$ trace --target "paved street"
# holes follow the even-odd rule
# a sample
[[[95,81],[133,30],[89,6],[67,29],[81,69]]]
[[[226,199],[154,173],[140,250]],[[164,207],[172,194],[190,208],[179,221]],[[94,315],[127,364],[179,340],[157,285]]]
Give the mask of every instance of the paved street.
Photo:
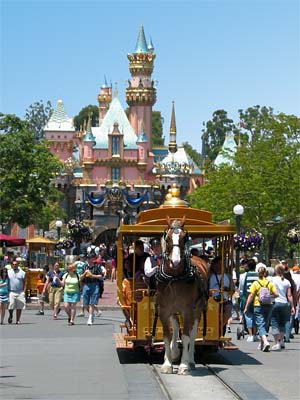
[[[102,301],[104,311],[101,317],[96,318],[94,327],[87,326],[85,318],[76,318],[76,326],[68,326],[65,314],[62,310],[59,321],[53,321],[51,310],[46,310],[45,316],[37,316],[34,304],[28,306],[22,317],[22,325],[5,325],[0,327],[1,341],[1,380],[0,393],[2,399],[100,399],[104,400],[143,399],[161,400],[166,398],[162,391],[155,375],[143,353],[134,354],[122,351],[116,352],[113,336],[113,332],[119,332],[119,324],[124,321],[122,314],[116,306],[115,284],[106,283],[106,294]],[[227,400],[236,398],[200,363],[206,362],[217,372],[221,379],[229,384],[243,399],[252,400],[266,399],[295,400],[299,398],[299,350],[300,336],[298,335],[288,344],[286,350],[279,353],[262,353],[256,349],[258,343],[249,343],[244,339],[237,342],[235,332],[237,324],[234,324],[232,337],[241,349],[234,351],[221,351],[215,355],[198,359],[197,369],[189,376],[165,375],[160,374],[161,356],[154,360],[154,365],[171,398],[175,400],[188,399],[217,399]]]

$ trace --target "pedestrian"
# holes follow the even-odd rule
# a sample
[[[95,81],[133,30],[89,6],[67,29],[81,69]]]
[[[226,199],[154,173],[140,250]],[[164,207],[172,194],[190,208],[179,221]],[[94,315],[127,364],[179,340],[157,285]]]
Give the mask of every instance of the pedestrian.
[[[60,271],[60,266],[58,262],[54,263],[53,270],[48,271],[46,283],[44,287],[43,293],[44,295],[48,289],[49,291],[49,302],[50,306],[53,310],[53,319],[56,320],[58,319],[58,315],[60,311],[60,305],[62,300],[63,294],[63,288],[61,280],[64,273]],[[50,289],[47,288],[50,287]]]
[[[295,283],[296,287],[296,306],[294,318],[294,322],[293,326],[294,328],[295,334],[298,334],[299,332],[299,317],[300,297],[300,269],[299,265],[295,265],[294,267],[293,265],[291,276],[292,274],[292,278]]]
[[[253,303],[249,304],[246,314],[244,311],[246,303],[250,293],[250,288],[253,282],[258,279],[258,273],[255,271],[256,267],[256,263],[254,259],[249,259],[244,263],[244,267],[246,270],[246,272],[240,276],[239,290],[240,294],[240,306],[241,314],[245,322],[246,328],[248,335],[247,342],[252,342],[256,341],[256,334],[257,328],[255,324],[254,307]]]
[[[45,298],[44,289],[46,281],[45,275],[42,273],[38,275],[37,285],[36,285],[37,287],[39,303],[40,308],[37,314],[38,315],[44,315],[44,302]]]
[[[266,268],[260,267],[258,270],[258,279],[251,284],[250,291],[244,310],[244,314],[247,315],[249,307],[253,304],[254,308],[254,319],[260,338],[260,343],[258,348],[264,352],[268,352],[270,349],[270,345],[267,339],[267,331],[269,326],[269,322],[271,317],[273,305],[270,297],[270,300],[268,304],[263,303],[260,299],[260,293],[263,287],[267,287],[271,295],[275,298],[279,296],[273,283],[266,279]]]
[[[83,285],[82,293],[83,299],[83,307],[88,310],[89,315],[87,323],[89,326],[93,325],[94,319],[94,315],[95,307],[99,303],[100,291],[99,283],[100,279],[103,279],[103,275],[102,271],[101,266],[96,263],[96,259],[89,257],[88,264],[85,268],[84,272],[81,276],[80,279]]]
[[[293,299],[294,307],[296,307],[297,303],[297,292],[296,285],[289,270],[287,260],[283,260],[279,263],[283,266],[284,270],[284,278],[288,280],[290,282],[291,286],[291,292]],[[287,320],[285,332],[285,342],[290,342],[290,339],[294,339],[294,335],[291,333],[292,327],[294,323],[294,314],[290,314],[290,318],[288,322]]]
[[[9,285],[8,272],[6,268],[2,267],[0,270],[0,295],[1,315],[1,325],[3,325],[7,306],[9,299]]]
[[[275,298],[275,302],[272,314],[271,322],[272,328],[272,332],[274,337],[275,343],[272,347],[272,350],[279,351],[283,348],[285,348],[284,340],[284,336],[286,332],[286,326],[290,320],[290,316],[295,314],[295,310],[291,288],[291,284],[284,276],[284,267],[280,264],[275,267],[275,277],[273,278],[273,282],[276,287],[279,296]]]
[[[85,269],[85,268],[88,264],[87,260],[86,259],[86,255],[83,253],[82,252],[79,256],[77,261],[75,261],[76,269],[77,267],[77,272],[79,276],[82,275]],[[78,317],[84,317],[84,311],[85,309],[82,303],[81,307],[81,311],[78,315]],[[82,295],[82,291],[81,289],[81,293]]]
[[[75,322],[76,310],[76,306],[78,301],[80,301],[80,277],[77,271],[77,267],[75,262],[74,264],[70,264],[67,268],[67,273],[64,274],[62,278],[62,285],[64,288],[64,305],[65,311],[68,317],[68,324],[73,326]]]
[[[23,308],[25,310],[26,302],[25,294],[26,288],[26,275],[24,271],[19,267],[19,263],[17,262],[16,258],[14,258],[11,265],[13,267],[8,271],[9,287],[9,308],[8,306],[9,312],[8,323],[11,324],[13,320],[13,310],[16,309],[16,324],[20,324],[20,320]]]

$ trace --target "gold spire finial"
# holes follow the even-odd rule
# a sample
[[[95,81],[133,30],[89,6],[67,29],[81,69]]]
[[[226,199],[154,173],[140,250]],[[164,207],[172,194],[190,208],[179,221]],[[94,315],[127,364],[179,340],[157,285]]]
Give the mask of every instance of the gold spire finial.
[[[176,127],[175,110],[174,101],[172,101],[172,111],[170,129],[170,137],[169,150],[172,154],[176,153],[177,149],[176,136],[177,130],[176,132]]]

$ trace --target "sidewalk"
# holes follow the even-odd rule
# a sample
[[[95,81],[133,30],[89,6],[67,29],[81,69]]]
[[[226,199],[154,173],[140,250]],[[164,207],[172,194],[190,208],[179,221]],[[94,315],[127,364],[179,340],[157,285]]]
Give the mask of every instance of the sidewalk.
[[[117,303],[117,283],[116,281],[112,282],[109,280],[105,280],[104,283],[104,292],[102,298],[99,299],[99,305],[101,310],[115,310],[115,309],[119,310],[120,308]],[[37,301],[35,301],[26,304],[26,308],[30,310],[34,309],[38,310],[39,309],[39,305]],[[45,302],[45,310],[46,310],[50,309],[49,304]],[[80,307],[81,302],[79,302],[76,306]]]

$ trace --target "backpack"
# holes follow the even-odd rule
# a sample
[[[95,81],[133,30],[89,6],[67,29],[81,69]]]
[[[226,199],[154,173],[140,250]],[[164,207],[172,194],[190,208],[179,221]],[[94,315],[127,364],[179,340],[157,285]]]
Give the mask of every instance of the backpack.
[[[264,286],[258,281],[257,281],[261,287],[260,290],[259,294],[258,299],[260,303],[260,304],[264,305],[265,304],[270,304],[272,303],[272,299],[271,294],[268,287],[269,281],[266,286]]]

